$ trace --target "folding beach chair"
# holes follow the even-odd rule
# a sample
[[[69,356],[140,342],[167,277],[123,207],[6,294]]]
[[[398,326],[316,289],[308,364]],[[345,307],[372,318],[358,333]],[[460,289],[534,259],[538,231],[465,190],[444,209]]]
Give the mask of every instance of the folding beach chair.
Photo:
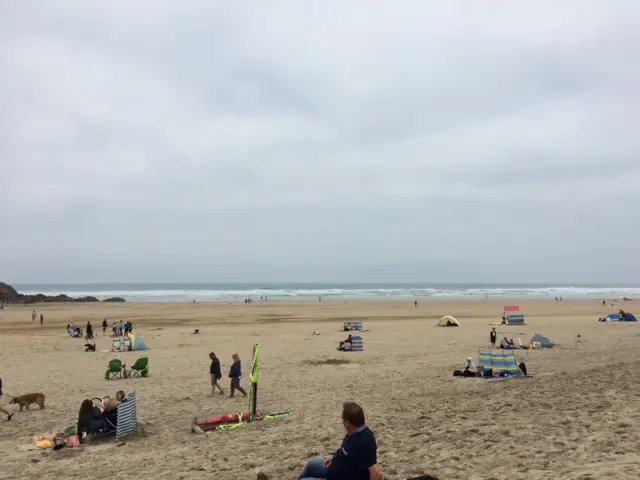
[[[148,365],[148,357],[142,357],[137,359],[135,363],[131,367],[131,377],[147,377],[149,372]]]
[[[74,430],[82,438],[87,437],[91,439],[95,439],[104,436],[115,434],[116,430],[117,417],[116,412],[104,412],[102,400],[96,397],[91,400],[92,404],[91,417],[84,417],[79,416],[77,424]]]
[[[108,368],[105,373],[105,379],[110,380],[116,378],[123,378],[123,370],[124,366],[122,361],[118,359],[112,359],[109,363]]]
[[[131,341],[129,337],[127,335],[122,341],[122,351],[130,351],[132,350],[131,345]]]

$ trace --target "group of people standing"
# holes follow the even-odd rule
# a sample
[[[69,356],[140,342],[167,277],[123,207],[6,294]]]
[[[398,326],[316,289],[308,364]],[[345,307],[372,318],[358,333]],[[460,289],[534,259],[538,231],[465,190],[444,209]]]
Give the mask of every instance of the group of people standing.
[[[229,398],[233,398],[236,389],[246,397],[247,397],[247,393],[240,385],[240,381],[242,377],[241,362],[239,355],[235,352],[232,356],[233,362],[230,368],[228,377],[230,378],[230,393]],[[214,396],[217,388],[222,396],[224,391],[219,383],[222,377],[220,361],[213,351],[208,355],[211,361],[210,368],[210,378],[212,390],[212,394]]]
[[[131,322],[122,320],[119,322],[113,322],[112,330],[113,332],[113,337],[119,337],[125,335],[132,332],[133,326]],[[107,321],[105,317],[102,324],[103,328],[103,332],[105,332],[107,325]]]

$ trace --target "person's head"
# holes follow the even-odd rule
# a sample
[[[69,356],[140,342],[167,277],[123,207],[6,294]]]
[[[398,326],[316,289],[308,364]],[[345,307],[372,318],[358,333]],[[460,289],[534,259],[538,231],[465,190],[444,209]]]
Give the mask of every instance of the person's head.
[[[343,425],[347,432],[351,432],[365,425],[365,417],[363,409],[358,404],[351,402],[347,402],[343,404],[342,417]]]
[[[116,395],[116,399],[119,401],[123,400],[125,396],[125,394],[123,390],[119,390],[121,391],[117,391]]]
[[[209,354],[209,358],[212,360],[216,360],[217,358],[214,352],[210,352]]]
[[[235,352],[232,356],[232,359],[235,361],[240,361],[240,358],[238,354],[236,353]]]
[[[472,358],[471,357],[467,357],[467,363],[471,364],[470,363],[472,362]]]

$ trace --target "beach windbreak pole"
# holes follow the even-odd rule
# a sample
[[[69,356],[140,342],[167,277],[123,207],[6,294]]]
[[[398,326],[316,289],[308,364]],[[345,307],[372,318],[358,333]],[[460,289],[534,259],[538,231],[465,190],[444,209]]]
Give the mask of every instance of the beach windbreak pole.
[[[253,350],[253,354],[252,367],[250,375],[249,409],[249,417],[248,421],[251,422],[256,420],[257,408],[257,399],[258,377],[258,373],[259,367],[258,362],[260,346],[259,344],[254,344]]]

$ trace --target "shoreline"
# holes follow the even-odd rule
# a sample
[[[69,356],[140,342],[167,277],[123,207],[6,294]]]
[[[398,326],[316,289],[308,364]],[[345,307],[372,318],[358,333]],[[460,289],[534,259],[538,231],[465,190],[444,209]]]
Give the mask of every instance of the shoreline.
[[[355,303],[363,304],[372,303],[394,303],[414,305],[414,301],[418,301],[418,307],[421,303],[448,302],[507,302],[517,305],[517,302],[549,302],[561,304],[572,302],[594,302],[600,304],[604,299],[608,305],[614,303],[629,304],[633,305],[632,301],[625,301],[621,298],[593,297],[562,297],[562,300],[557,300],[553,297],[519,296],[480,296],[465,295],[461,296],[446,296],[404,297],[397,296],[363,297],[352,296],[346,297],[333,296],[329,297],[323,297],[321,301],[312,298],[294,297],[270,297],[266,300],[255,299],[249,296],[253,301],[247,305],[243,299],[230,300],[222,299],[202,300],[204,299],[188,300],[163,300],[159,299],[147,300],[126,299],[126,302],[112,302],[116,304],[169,305],[242,305],[253,306],[257,305],[282,304],[318,305],[332,303],[340,303],[344,304]],[[84,302],[80,301],[62,302],[5,303],[5,308],[13,306],[58,305],[62,306],[89,305],[96,303],[108,304],[112,303],[100,299],[100,302]]]

